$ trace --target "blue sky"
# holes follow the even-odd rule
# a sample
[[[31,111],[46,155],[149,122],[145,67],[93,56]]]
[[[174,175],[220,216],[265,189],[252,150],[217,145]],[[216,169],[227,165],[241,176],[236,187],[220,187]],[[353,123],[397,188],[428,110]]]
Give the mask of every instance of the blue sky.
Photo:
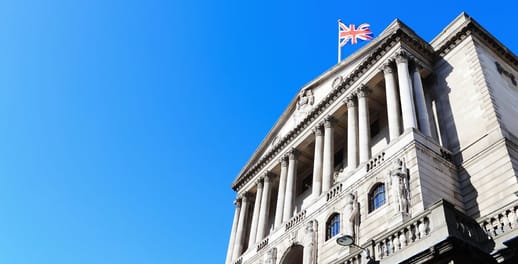
[[[98,1],[0,1],[0,263],[224,263],[234,209],[232,202],[235,196],[230,187],[231,182],[285,108],[302,86],[336,63],[336,20],[340,18],[347,23],[371,23],[374,34],[379,34],[393,19],[399,18],[426,40],[430,40],[462,11],[466,11],[514,52],[518,51],[515,25],[516,5],[513,1],[493,1],[480,4],[476,1],[435,1],[424,4],[419,1],[231,1]],[[343,48],[344,57],[359,48],[361,44]]]

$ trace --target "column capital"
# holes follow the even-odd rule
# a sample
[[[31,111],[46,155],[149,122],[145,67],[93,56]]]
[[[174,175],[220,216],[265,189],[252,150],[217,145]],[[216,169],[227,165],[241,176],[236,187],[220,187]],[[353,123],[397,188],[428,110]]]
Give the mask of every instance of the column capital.
[[[402,63],[408,63],[408,53],[402,50],[397,53],[395,58],[397,63],[399,64]]]
[[[287,167],[288,165],[288,154],[286,154],[282,155],[279,159],[279,163],[281,164],[281,167]]]
[[[290,149],[286,154],[288,156],[289,160],[296,160],[296,159],[298,155],[298,150],[294,148]]]
[[[329,116],[325,117],[324,122],[324,127],[327,128],[331,128],[334,122],[335,122],[335,118],[331,115],[327,115]]]
[[[263,178],[264,183],[268,183],[266,182],[270,183],[271,181],[271,179],[273,175],[270,171],[266,171],[263,176],[262,178]]]
[[[233,202],[233,204],[237,207],[235,208],[240,208],[241,206],[241,198],[240,197],[236,198]]]
[[[380,70],[383,71],[384,74],[390,74],[394,72],[394,70],[392,66],[391,65],[391,61],[389,60],[380,67]]]
[[[424,68],[424,66],[421,62],[416,59],[414,61],[413,59],[413,63],[412,72],[414,72],[419,71]]]
[[[371,90],[364,84],[363,84],[358,88],[357,93],[359,98],[363,97],[367,97]]]
[[[262,188],[263,184],[263,176],[260,177],[256,180],[257,188]]]
[[[315,134],[315,136],[321,136],[323,135],[322,124],[318,123],[320,124],[318,124],[312,129]]]
[[[348,108],[355,107],[356,107],[356,101],[354,100],[356,96],[356,94],[352,93],[354,94],[349,95],[344,101],[344,102]]]
[[[243,203],[248,203],[251,199],[250,195],[247,191],[246,193],[241,194],[239,198],[238,199]]]

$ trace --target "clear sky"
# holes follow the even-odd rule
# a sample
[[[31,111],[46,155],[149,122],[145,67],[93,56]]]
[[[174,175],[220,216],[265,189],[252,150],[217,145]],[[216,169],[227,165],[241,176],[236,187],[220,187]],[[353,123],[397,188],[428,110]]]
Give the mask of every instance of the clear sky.
[[[399,18],[428,42],[462,11],[466,11],[513,51],[517,52],[516,21],[517,4],[513,1],[437,1],[206,1],[61,0],[32,1],[0,1],[0,263],[48,263],[57,264],[88,263],[224,263],[234,209],[232,202],[235,196],[229,185],[282,112],[302,86],[336,63],[337,19],[341,18],[345,23],[371,23],[374,34],[379,34],[394,18]],[[363,45],[343,48],[344,57]]]

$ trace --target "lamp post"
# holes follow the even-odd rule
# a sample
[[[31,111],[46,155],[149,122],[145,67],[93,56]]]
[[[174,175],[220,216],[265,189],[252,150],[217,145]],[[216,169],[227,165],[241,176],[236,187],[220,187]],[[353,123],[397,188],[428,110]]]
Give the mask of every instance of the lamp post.
[[[378,263],[380,262],[376,262],[373,257],[371,257],[368,249],[355,244],[354,238],[350,235],[344,235],[340,237],[338,237],[336,241],[338,245],[343,246],[354,246],[362,250],[362,254],[367,260],[367,264],[371,264]]]

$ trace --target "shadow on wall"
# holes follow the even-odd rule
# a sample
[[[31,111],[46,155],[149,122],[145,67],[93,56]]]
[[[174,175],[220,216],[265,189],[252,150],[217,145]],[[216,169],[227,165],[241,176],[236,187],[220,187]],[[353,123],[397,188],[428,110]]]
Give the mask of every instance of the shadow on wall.
[[[439,69],[435,69],[436,72],[440,72],[440,76],[436,75],[434,77],[434,92],[432,95],[436,105],[437,111],[437,115],[441,140],[444,147],[453,153],[453,162],[457,168],[457,181],[459,182],[461,198],[466,214],[474,218],[480,217],[480,212],[477,201],[478,193],[471,181],[471,176],[462,165],[463,159],[454,115],[453,114],[450,101],[451,89],[446,80],[451,73],[453,68],[448,62],[442,60],[437,63],[440,67]]]

